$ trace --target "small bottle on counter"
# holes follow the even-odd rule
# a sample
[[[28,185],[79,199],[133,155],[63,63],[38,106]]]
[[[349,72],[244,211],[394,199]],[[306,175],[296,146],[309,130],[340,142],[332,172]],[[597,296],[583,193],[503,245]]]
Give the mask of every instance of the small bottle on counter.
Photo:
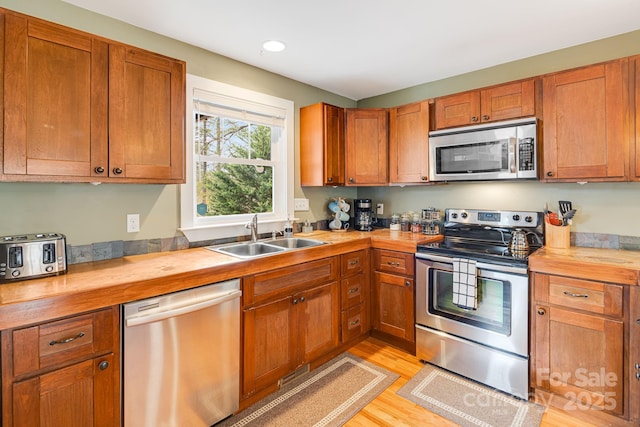
[[[291,221],[289,217],[288,217],[284,227],[284,237],[287,238],[293,237],[293,226]]]
[[[400,217],[398,214],[393,214],[391,218],[390,226],[390,230],[395,231],[399,231],[401,230]]]
[[[421,233],[422,231],[422,225],[419,214],[414,214],[412,219],[411,226],[411,231],[414,233]]]
[[[409,216],[406,214],[402,214],[400,223],[401,227],[401,231],[406,232],[410,231],[410,223]]]

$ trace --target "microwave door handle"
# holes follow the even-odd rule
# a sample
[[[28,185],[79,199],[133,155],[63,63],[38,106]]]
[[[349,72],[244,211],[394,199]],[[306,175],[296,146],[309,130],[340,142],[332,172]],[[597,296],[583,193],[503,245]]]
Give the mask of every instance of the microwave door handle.
[[[509,169],[512,174],[518,173],[517,172],[516,167],[517,143],[517,139],[515,138],[509,138]]]

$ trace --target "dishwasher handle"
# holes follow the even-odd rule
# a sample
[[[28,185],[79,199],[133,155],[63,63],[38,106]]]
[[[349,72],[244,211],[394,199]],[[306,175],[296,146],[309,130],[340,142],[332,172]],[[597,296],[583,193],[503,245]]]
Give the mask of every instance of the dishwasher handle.
[[[173,317],[189,313],[224,303],[240,297],[242,293],[239,289],[228,294],[218,297],[193,304],[179,307],[178,308],[138,317],[129,318],[125,320],[126,327],[131,327],[151,323]]]

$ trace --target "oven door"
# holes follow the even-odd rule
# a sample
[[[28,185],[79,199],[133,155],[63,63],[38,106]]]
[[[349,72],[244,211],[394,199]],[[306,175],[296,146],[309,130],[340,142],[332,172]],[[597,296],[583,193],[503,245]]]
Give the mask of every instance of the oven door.
[[[528,319],[529,315],[528,298],[529,288],[526,268],[497,265],[477,262],[477,290],[478,300],[477,309],[464,309],[453,304],[453,263],[452,258],[429,254],[419,253],[416,257],[416,324],[454,335],[487,346],[527,357],[528,353]]]

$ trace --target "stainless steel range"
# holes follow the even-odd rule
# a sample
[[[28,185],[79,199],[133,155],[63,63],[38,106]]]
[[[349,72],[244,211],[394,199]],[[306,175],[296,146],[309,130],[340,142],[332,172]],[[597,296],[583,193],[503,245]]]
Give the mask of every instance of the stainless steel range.
[[[418,246],[416,257],[416,352],[420,359],[524,399],[528,399],[529,302],[528,256],[544,244],[544,221],[542,212],[522,211],[496,211],[465,209],[445,209],[444,240],[439,243]]]

